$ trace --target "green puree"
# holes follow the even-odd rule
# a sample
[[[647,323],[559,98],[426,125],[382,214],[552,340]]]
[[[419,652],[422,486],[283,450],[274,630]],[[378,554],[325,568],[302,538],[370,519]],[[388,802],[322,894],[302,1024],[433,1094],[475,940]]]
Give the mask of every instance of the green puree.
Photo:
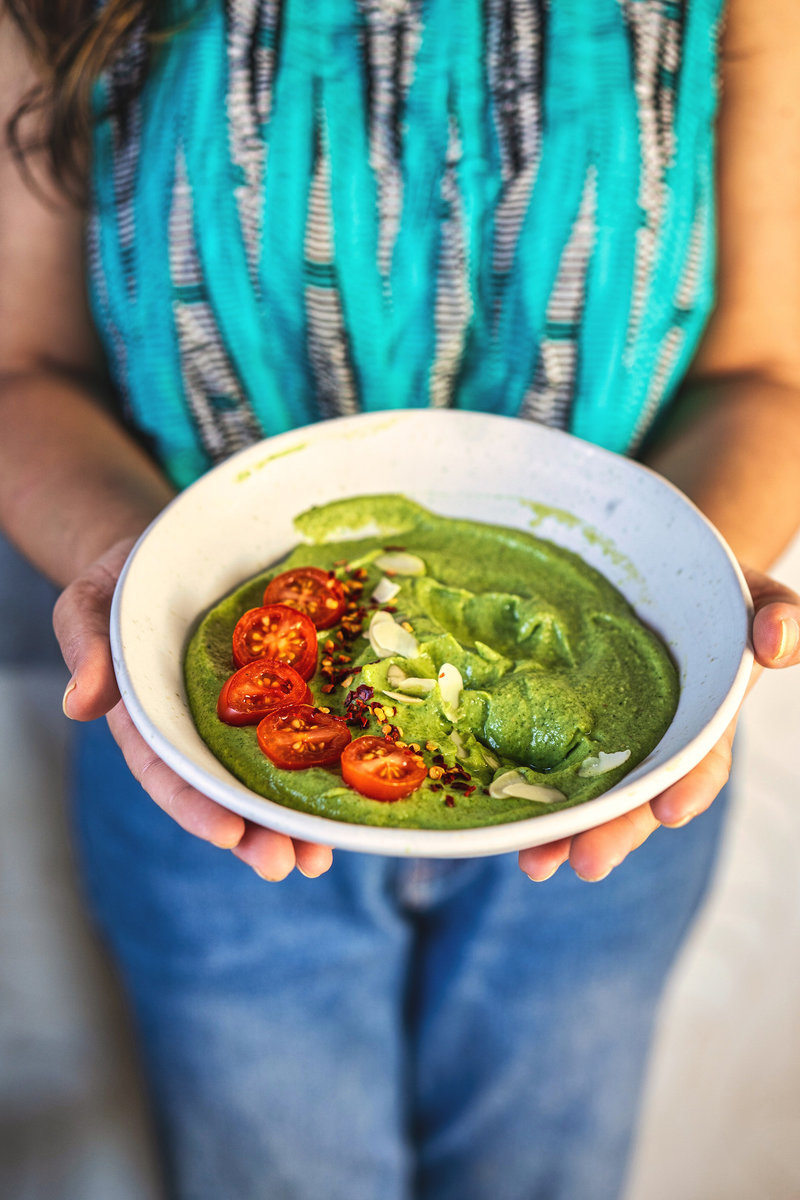
[[[672,719],[679,695],[676,671],[663,643],[640,623],[624,598],[604,577],[572,553],[522,531],[436,516],[399,495],[352,498],[309,510],[295,522],[305,540],[289,557],[228,595],[201,620],[187,648],[185,672],[189,701],[198,730],[215,755],[252,790],[292,807],[348,822],[405,827],[458,828],[512,821],[580,803],[610,788],[657,744]],[[389,803],[369,799],[344,786],[338,767],[286,771],[275,767],[258,747],[255,726],[232,728],[216,718],[216,696],[233,669],[230,635],[241,613],[261,604],[265,583],[277,573],[296,565],[317,565],[350,580],[355,570],[366,571],[361,601],[367,609],[362,634],[351,643],[353,682],[324,695],[325,677],[318,671],[310,683],[317,704],[343,715],[348,693],[361,684],[373,688],[372,703],[383,705],[385,722],[398,728],[404,742],[418,744],[427,765],[462,766],[461,789],[431,778],[408,798]],[[379,657],[368,639],[372,592],[386,573],[376,562],[388,549],[421,558],[425,573],[390,577],[401,589],[390,601],[393,621],[411,625],[413,656]],[[399,675],[436,681],[445,663],[456,670],[464,687],[455,699],[436,682],[417,704],[387,697]],[[558,789],[543,799],[487,792],[492,782],[516,767],[519,782]],[[368,708],[368,727],[352,726],[353,736],[381,733],[381,717]],[[601,774],[591,772],[609,763],[600,756],[627,752],[626,761]],[[337,631],[320,632],[320,660],[324,643]]]

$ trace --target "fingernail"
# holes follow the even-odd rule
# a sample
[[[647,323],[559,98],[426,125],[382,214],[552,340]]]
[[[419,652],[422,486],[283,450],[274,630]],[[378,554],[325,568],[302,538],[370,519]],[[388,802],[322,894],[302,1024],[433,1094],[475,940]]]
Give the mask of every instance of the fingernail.
[[[545,874],[537,876],[524,871],[528,879],[535,883],[542,883],[552,878],[559,868],[560,864],[558,864]]]
[[[319,877],[319,873],[315,874],[312,874],[306,871],[298,864],[296,864],[296,868],[299,873],[303,876],[308,879],[315,879]]]
[[[619,864],[614,864],[614,866],[609,867],[604,873],[591,877],[584,876],[574,869],[577,876],[582,882],[591,884],[600,882],[609,876],[614,867]]]
[[[693,820],[698,815],[696,812],[692,812],[677,820],[669,823],[662,821],[665,826],[670,829],[678,829],[683,827]]]
[[[65,690],[62,700],[62,710],[65,716],[70,719],[73,719],[69,713],[67,703],[70,696],[77,686],[77,683],[73,677],[69,682]]]
[[[239,838],[233,841],[229,840],[225,841],[220,841],[213,838],[207,839],[216,847],[223,850],[233,850],[239,843]]]
[[[794,618],[786,617],[781,622],[781,638],[776,658],[776,662],[788,657],[794,653],[800,640],[800,627]]]

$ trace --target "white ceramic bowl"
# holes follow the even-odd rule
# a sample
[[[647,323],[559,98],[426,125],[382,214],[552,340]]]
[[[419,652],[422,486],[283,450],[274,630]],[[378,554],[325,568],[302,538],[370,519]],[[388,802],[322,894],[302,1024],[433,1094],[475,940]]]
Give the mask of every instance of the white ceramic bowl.
[[[145,532],[130,556],[117,587],[111,617],[113,659],[122,695],[136,727],[161,758],[195,787],[248,819],[291,835],[352,850],[404,856],[467,857],[504,852],[561,838],[604,822],[652,798],[698,763],[722,734],[742,698],[751,669],[749,593],[734,558],[715,530],[680,492],[643,467],[560,432],[511,418],[446,410],[415,410],[358,415],[300,429],[252,446],[217,467],[181,494]],[[454,831],[414,830],[361,826],[299,812],[254,794],[227,771],[199,738],[186,703],[182,670],[184,647],[196,617],[238,583],[285,555],[298,541],[292,518],[309,506],[352,495],[393,491],[404,493],[437,512],[529,529],[578,553],[620,588],[639,614],[668,644],[680,671],[681,696],[673,722],[654,751],[609,792],[576,807],[506,824]]]

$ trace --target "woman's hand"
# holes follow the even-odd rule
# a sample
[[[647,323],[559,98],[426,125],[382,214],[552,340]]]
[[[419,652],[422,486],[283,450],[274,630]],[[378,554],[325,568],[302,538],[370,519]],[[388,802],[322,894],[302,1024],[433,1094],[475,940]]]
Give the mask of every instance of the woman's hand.
[[[704,759],[685,776],[649,802],[607,823],[560,841],[524,850],[519,855],[519,866],[533,881],[542,881],[551,877],[562,863],[568,861],[580,878],[593,882],[603,879],[661,825],[677,829],[708,808],[727,782],[730,773],[732,745],[738,716],[738,712],[723,736]],[[753,647],[756,660],[748,689],[754,684],[763,668],[782,668],[800,663],[800,598],[795,592],[757,571],[743,568],[752,596],[755,610],[752,631]]]
[[[67,665],[73,674],[64,695],[64,714],[75,720],[94,720],[104,715],[129,767],[150,797],[186,831],[233,853],[266,880],[283,880],[295,866],[306,876],[315,877],[325,872],[333,862],[330,848],[294,839],[244,820],[190,786],[159,759],[137,731],[120,698],[113,669],[109,639],[109,619],[112,596],[119,574],[135,539],[120,541],[89,567],[61,594],[54,610],[54,627]]]

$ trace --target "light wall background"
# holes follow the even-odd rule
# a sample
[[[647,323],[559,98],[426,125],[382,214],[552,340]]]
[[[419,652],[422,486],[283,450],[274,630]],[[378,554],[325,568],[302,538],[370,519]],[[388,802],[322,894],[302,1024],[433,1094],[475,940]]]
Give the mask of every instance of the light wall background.
[[[122,999],[84,915],[68,843],[65,807],[69,728],[59,706],[67,676],[50,631],[51,590],[0,541],[0,1196],[18,1200],[160,1200],[146,1114]],[[738,797],[712,896],[676,971],[662,1013],[627,1200],[796,1200],[800,1195],[800,1019],[800,669],[764,678],[749,701],[740,739]],[[782,577],[800,591],[800,537],[780,565]]]

